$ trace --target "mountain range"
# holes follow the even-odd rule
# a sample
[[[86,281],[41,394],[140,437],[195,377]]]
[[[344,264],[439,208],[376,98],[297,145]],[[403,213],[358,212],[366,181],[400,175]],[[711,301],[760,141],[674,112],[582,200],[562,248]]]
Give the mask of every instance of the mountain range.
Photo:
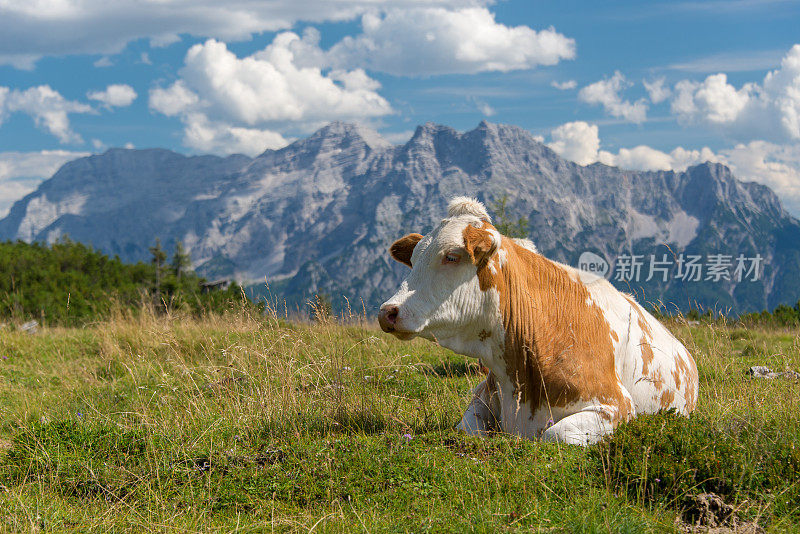
[[[50,242],[64,235],[127,261],[150,260],[148,249],[158,237],[169,252],[179,239],[191,253],[196,271],[210,278],[233,278],[253,284],[269,280],[271,293],[299,305],[315,293],[325,293],[338,303],[343,295],[370,310],[393,292],[406,271],[385,253],[391,242],[408,232],[427,232],[445,215],[447,200],[456,195],[476,196],[492,209],[505,197],[507,220],[527,219],[527,235],[548,258],[577,266],[582,255],[607,262],[607,274],[617,286],[647,300],[683,310],[697,306],[742,312],[771,308],[800,299],[800,223],[783,209],[777,196],[765,185],[740,181],[722,164],[706,163],[685,170],[649,172],[623,170],[597,163],[584,167],[565,160],[520,127],[485,123],[465,133],[432,122],[418,127],[408,143],[393,146],[367,127],[335,122],[279,150],[269,150],[256,157],[185,156],[165,149],[117,149],[69,162],[27,196],[15,203],[0,225],[0,239]],[[691,257],[703,269],[697,280],[685,273]],[[735,270],[744,259],[749,272]]]

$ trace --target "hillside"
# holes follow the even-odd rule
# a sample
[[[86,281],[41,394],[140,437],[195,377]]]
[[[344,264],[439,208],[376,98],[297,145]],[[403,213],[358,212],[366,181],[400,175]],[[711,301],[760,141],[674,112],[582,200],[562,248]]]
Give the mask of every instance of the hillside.
[[[584,167],[566,161],[518,127],[485,123],[464,134],[432,122],[419,127],[406,145],[393,146],[363,127],[336,122],[282,149],[255,157],[187,157],[164,150],[113,150],[66,164],[37,190],[15,204],[0,226],[0,239],[50,241],[64,234],[128,261],[141,261],[157,236],[169,247],[180,239],[190,250],[198,272],[212,278],[229,277],[256,282],[271,279],[271,290],[297,304],[316,293],[326,293],[339,303],[341,294],[372,309],[390,294],[404,275],[403,269],[384,254],[391,241],[409,231],[427,231],[443,216],[447,199],[458,194],[474,195],[490,204],[507,195],[509,217],[529,219],[528,235],[547,257],[574,265],[587,250],[606,259],[612,275],[632,253],[644,261],[638,277],[624,276],[614,283],[648,301],[662,301],[670,310],[700,305],[742,313],[796,303],[800,295],[800,223],[784,211],[776,195],[765,186],[738,181],[724,165],[707,163],[679,172],[633,172],[597,164]],[[704,270],[695,281],[692,276],[678,277],[678,260],[698,256]],[[738,257],[759,258],[754,274],[736,270]],[[651,254],[659,261],[667,254],[666,282],[658,270],[650,277]],[[727,265],[719,277],[708,270],[716,257]]]

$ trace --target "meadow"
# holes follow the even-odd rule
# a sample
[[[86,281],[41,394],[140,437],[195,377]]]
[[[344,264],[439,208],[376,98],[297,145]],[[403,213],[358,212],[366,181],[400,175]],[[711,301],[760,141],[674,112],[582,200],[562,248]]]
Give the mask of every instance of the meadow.
[[[364,320],[294,322],[248,308],[198,316],[119,311],[106,320],[81,327],[46,327],[33,336],[7,327],[0,329],[0,531],[173,532],[496,532],[500,531],[613,532],[683,532],[691,520],[691,495],[713,491],[734,508],[737,521],[775,532],[798,530],[800,515],[800,383],[793,378],[755,379],[745,373],[751,365],[800,370],[800,338],[797,331],[777,328],[742,328],[717,322],[693,324],[671,319],[669,325],[695,355],[701,379],[698,409],[690,419],[669,414],[641,417],[619,428],[612,438],[589,448],[525,441],[501,433],[481,440],[453,430],[481,376],[476,362],[422,340],[399,342]]]

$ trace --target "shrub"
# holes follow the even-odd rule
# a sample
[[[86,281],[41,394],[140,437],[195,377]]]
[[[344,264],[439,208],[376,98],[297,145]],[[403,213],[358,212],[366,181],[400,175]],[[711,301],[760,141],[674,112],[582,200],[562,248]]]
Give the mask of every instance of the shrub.
[[[614,434],[589,451],[594,471],[610,487],[640,501],[678,502],[688,494],[712,492],[738,502],[746,499],[760,501],[781,495],[774,505],[798,513],[800,502],[800,484],[796,478],[800,467],[800,436],[789,424],[776,421],[757,429],[744,420],[732,418],[724,424],[716,424],[706,416],[693,415],[691,419],[671,412],[653,415],[641,415],[630,422],[620,425]]]

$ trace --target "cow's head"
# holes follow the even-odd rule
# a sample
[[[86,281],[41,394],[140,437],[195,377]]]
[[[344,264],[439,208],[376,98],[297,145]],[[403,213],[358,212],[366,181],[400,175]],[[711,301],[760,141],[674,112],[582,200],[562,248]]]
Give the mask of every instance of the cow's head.
[[[417,335],[429,338],[451,337],[458,331],[470,326],[482,328],[489,316],[496,316],[498,301],[497,293],[489,290],[479,276],[488,270],[496,273],[497,262],[493,261],[501,245],[502,235],[492,226],[484,205],[473,199],[459,196],[450,202],[447,217],[427,236],[413,233],[402,237],[391,246],[390,253],[394,259],[409,266],[411,271],[396,293],[380,307],[379,320],[382,329],[402,339],[409,339]]]

